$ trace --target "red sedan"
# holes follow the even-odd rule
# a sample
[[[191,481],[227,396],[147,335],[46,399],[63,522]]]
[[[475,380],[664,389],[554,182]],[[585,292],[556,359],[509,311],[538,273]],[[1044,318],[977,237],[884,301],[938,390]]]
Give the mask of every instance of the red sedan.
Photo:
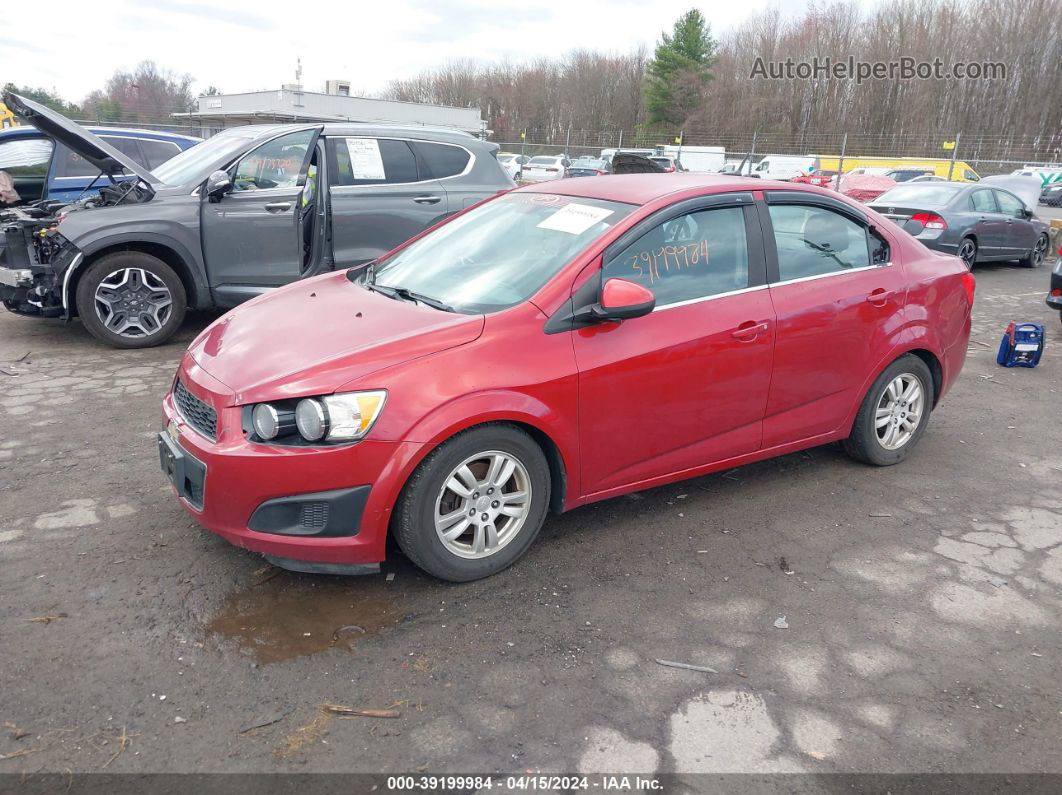
[[[817,187],[730,177],[672,174],[597,177],[553,182],[501,194],[434,227],[374,263],[297,282],[239,306],[206,329],[187,351],[164,405],[165,432],[159,435],[160,458],[183,506],[206,528],[285,567],[311,572],[378,571],[389,531],[413,562],[439,578],[467,582],[510,566],[532,543],[550,513],[837,440],[858,461],[881,466],[901,462],[920,440],[932,411],[960,373],[969,337],[974,280],[959,258],[935,253],[871,210]]]

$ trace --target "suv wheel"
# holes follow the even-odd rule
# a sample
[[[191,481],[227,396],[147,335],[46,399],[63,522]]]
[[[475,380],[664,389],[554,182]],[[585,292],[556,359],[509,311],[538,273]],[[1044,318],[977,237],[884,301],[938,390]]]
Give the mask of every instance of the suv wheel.
[[[924,433],[934,401],[934,387],[931,373],[923,360],[912,354],[907,354],[894,361],[875,381],[866,395],[854,422],[850,436],[842,444],[848,454],[859,461],[878,466],[888,466],[904,460]]]
[[[186,295],[182,282],[172,268],[160,259],[142,252],[126,251],[106,255],[91,265],[79,280],[76,295],[76,305],[83,324],[95,337],[117,348],[145,348],[161,344],[170,338],[180,326],[186,311]]]
[[[456,435],[437,448],[418,466],[399,498],[393,521],[393,534],[402,551],[419,567],[442,580],[464,582],[486,577],[506,569],[526,551],[542,527],[549,503],[551,486],[548,463],[537,443],[523,431],[508,425],[484,425]]]

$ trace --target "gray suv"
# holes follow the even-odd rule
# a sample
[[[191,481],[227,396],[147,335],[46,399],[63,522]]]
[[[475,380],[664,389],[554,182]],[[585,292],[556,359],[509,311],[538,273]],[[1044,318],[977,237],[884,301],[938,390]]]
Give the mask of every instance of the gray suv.
[[[327,271],[371,261],[440,220],[513,185],[495,156],[498,146],[457,131],[349,123],[258,125],[230,128],[149,171],[85,129],[40,104],[6,93],[4,102],[21,119],[68,146],[99,170],[100,195],[67,204],[52,201],[0,211],[0,299],[9,310],[22,314],[69,319],[77,314],[91,334],[116,347],[139,348],[161,344],[177,330],[188,308],[232,307],[269,289]]]

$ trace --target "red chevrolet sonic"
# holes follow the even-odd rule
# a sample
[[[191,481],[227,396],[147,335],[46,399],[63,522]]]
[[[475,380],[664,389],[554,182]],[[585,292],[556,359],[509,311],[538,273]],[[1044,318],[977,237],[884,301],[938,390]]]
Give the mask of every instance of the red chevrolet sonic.
[[[206,528],[289,569],[349,573],[379,570],[388,531],[414,563],[439,578],[468,582],[511,566],[532,544],[548,513],[838,440],[856,460],[880,466],[901,462],[921,438],[933,409],[961,372],[970,331],[974,279],[959,259],[931,251],[885,218],[834,193],[790,183],[684,174],[612,176],[550,182],[501,194],[437,225],[377,261],[299,282],[256,298],[218,319],[188,348],[164,405],[165,430],[158,439],[161,462],[183,506]]]

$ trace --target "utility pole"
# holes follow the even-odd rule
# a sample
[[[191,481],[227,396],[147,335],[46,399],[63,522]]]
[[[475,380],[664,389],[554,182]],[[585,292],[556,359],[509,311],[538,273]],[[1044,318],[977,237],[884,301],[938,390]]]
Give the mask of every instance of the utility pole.
[[[571,132],[571,124],[568,125],[566,136],[566,140],[564,154],[565,159],[570,159],[569,152]]]
[[[749,151],[747,155],[748,169],[749,176],[751,176],[752,168],[752,161],[755,154],[758,132],[754,131]]]
[[[847,138],[847,132],[845,132],[843,136],[840,155],[839,158],[837,174],[835,177],[835,190],[839,191],[839,187],[842,173],[843,173],[843,168],[846,150]]]
[[[961,137],[961,132],[957,132],[955,139],[952,143],[952,154],[949,166],[948,181],[952,180],[957,154],[959,142]]]
[[[623,143],[623,132],[622,128],[619,132],[617,151],[621,151]]]

